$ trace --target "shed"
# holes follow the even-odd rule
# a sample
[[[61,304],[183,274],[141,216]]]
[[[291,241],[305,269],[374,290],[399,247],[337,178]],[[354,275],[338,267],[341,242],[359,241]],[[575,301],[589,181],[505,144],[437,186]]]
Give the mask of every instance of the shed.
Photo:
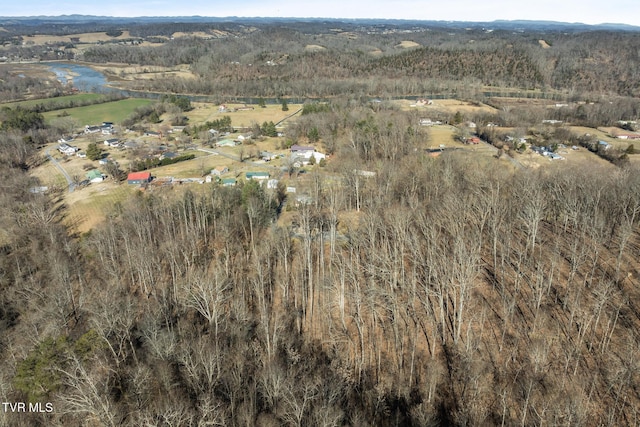
[[[128,184],[140,184],[147,183],[151,181],[151,173],[147,172],[136,172],[134,173],[129,173],[127,180]]]

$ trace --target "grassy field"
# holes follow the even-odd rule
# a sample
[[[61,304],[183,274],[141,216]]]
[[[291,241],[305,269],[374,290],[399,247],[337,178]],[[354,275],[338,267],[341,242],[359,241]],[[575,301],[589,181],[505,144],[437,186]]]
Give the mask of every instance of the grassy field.
[[[288,104],[289,111],[282,111],[281,105],[267,105],[264,109],[255,105],[253,110],[219,112],[217,105],[206,103],[193,103],[194,109],[186,114],[191,123],[199,124],[208,121],[212,121],[220,119],[225,116],[229,116],[232,121],[232,126],[239,127],[249,127],[254,123],[263,124],[261,123],[272,121],[276,123],[302,108],[302,104]],[[225,104],[229,110],[245,106],[242,104]]]
[[[127,185],[126,183],[118,184],[111,181],[97,184],[92,184],[85,188],[78,189],[73,193],[65,194],[65,200],[68,210],[68,214],[65,222],[73,231],[80,232],[85,232],[102,222],[117,204],[123,203],[134,194],[138,190],[137,186]]]
[[[51,111],[43,114],[46,120],[50,120],[59,117],[62,111],[66,112],[71,117],[77,120],[83,125],[95,124],[104,121],[108,121],[116,123],[120,123],[132,113],[136,108],[156,102],[148,99],[130,98],[127,99],[82,107],[70,108],[62,110]]]
[[[24,108],[32,108],[38,105],[42,105],[49,109],[57,109],[56,106],[67,105],[71,102],[79,103],[94,102],[98,102],[103,99],[106,99],[105,95],[90,93],[81,93],[83,94],[78,94],[63,96],[52,98],[28,100],[0,104],[4,107],[14,108],[18,106]]]

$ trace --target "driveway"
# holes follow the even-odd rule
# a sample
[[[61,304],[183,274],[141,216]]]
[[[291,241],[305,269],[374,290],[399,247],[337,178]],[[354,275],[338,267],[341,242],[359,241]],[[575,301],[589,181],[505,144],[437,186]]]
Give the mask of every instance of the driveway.
[[[62,174],[65,178],[68,184],[69,193],[72,193],[75,189],[75,185],[71,177],[61,165],[50,153],[50,151],[51,147],[48,147],[45,151],[45,155],[49,160]]]

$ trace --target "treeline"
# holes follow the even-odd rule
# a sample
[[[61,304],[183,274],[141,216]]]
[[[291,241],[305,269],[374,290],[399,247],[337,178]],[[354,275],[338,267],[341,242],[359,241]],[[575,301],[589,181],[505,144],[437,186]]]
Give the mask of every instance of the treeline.
[[[195,154],[186,154],[171,158],[149,158],[138,160],[134,160],[131,162],[129,167],[132,172],[136,172],[154,168],[173,164],[184,161],[191,160],[195,158]]]
[[[125,46],[96,46],[86,50],[84,58],[89,61],[171,66],[187,62],[201,79],[195,81],[159,80],[139,82],[139,89],[178,91],[184,89],[197,93],[234,95],[251,93],[257,96],[330,96],[342,92],[374,96],[397,95],[422,95],[436,89],[450,93],[456,92],[459,87],[480,89],[487,85],[524,89],[538,89],[590,96],[601,94],[638,96],[639,92],[634,84],[640,74],[637,58],[638,33],[629,32],[528,33],[522,34],[500,31],[490,34],[474,31],[470,34],[458,30],[448,33],[440,30],[384,35],[356,31],[353,39],[325,34],[303,34],[297,29],[264,26],[237,38],[216,40],[176,39],[157,47]],[[423,46],[412,49],[398,49],[403,36]],[[320,45],[324,50],[306,51],[309,45]],[[543,48],[538,40],[547,40],[551,47]]]
[[[0,67],[0,101],[5,102],[24,99],[25,93],[37,94],[43,97],[52,97],[59,96],[65,93],[64,87],[57,81],[53,82],[23,75],[13,70],[8,66]]]

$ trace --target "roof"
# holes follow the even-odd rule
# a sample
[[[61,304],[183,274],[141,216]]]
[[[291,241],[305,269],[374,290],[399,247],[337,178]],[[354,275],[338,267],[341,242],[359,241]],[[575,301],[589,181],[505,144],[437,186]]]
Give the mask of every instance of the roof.
[[[100,171],[96,169],[87,172],[86,177],[91,180],[91,179],[100,178],[102,177],[102,175]]]
[[[248,179],[256,177],[262,177],[267,178],[270,176],[268,172],[246,172],[246,178]]]
[[[151,172],[137,172],[133,173],[129,173],[127,180],[150,180],[151,176]]]
[[[297,145],[292,145],[291,148],[290,148],[292,152],[299,151],[313,151],[315,150],[314,147],[310,146],[302,146],[295,144]]]
[[[224,178],[226,179],[222,179],[221,181],[223,185],[234,184],[235,186],[236,180],[235,178]]]

